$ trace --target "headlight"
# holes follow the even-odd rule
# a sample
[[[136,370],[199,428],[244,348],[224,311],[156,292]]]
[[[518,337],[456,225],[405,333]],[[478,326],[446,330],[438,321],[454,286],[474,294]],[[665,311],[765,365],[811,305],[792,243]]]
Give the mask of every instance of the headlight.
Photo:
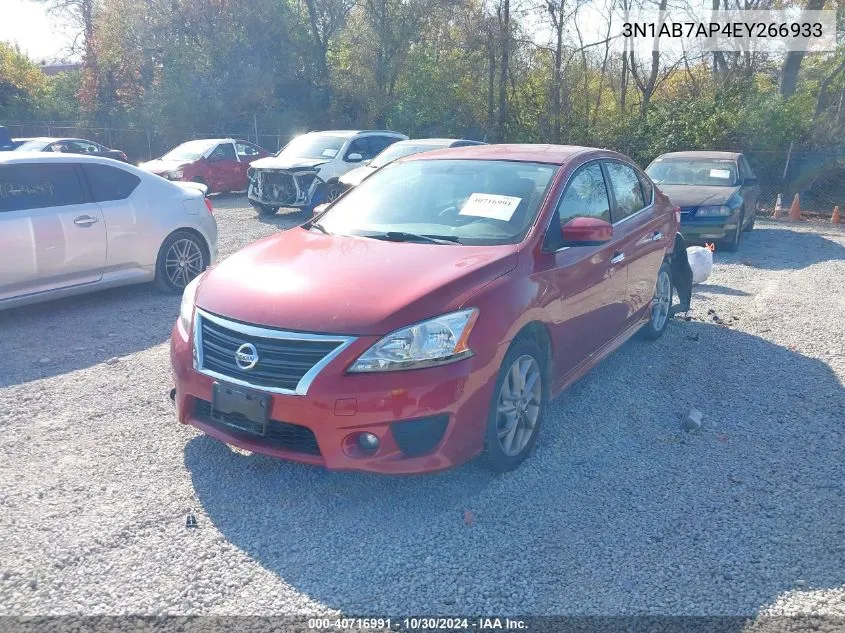
[[[472,308],[443,315],[393,332],[383,337],[356,360],[348,370],[350,372],[374,372],[421,368],[448,363],[471,356],[472,352],[467,345],[467,340],[478,315],[478,309]]]
[[[194,309],[196,292],[199,283],[204,273],[202,273],[189,282],[186,286],[183,292],[180,308],[179,319],[179,323],[186,334],[190,332]]]
[[[703,206],[698,208],[696,213],[696,217],[723,217],[731,215],[732,209],[726,206]]]
[[[179,179],[183,177],[183,170],[177,170],[170,172],[167,174],[169,179]]]

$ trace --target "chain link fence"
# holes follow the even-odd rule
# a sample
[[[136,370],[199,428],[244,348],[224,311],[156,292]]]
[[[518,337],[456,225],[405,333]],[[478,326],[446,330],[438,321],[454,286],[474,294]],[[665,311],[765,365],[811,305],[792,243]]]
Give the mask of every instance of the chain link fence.
[[[795,194],[799,194],[802,210],[810,214],[829,215],[836,204],[845,209],[845,151],[824,151],[804,149],[793,144],[782,149],[761,151],[751,150],[745,153],[759,180],[761,193],[759,207],[761,212],[772,212],[779,194],[784,206],[788,208]],[[112,126],[98,123],[65,121],[13,122],[5,124],[13,137],[76,137],[88,139],[125,152],[132,162],[147,160],[160,156],[182,142],[202,138],[236,138],[253,142],[273,152],[282,148],[297,131],[291,130],[270,132],[260,129],[255,118],[251,125],[245,124],[234,129],[206,131],[187,129],[165,131],[131,126]]]
[[[167,131],[129,126],[111,126],[103,124],[62,121],[45,121],[41,122],[9,122],[4,124],[13,138],[52,137],[67,137],[80,138],[97,142],[110,148],[118,149],[126,153],[131,162],[135,163],[159,157],[180,143],[194,139],[211,138],[232,138],[250,141],[272,152],[276,152],[288,142],[293,134],[281,132],[269,133],[247,126],[237,129],[206,131],[188,129]]]

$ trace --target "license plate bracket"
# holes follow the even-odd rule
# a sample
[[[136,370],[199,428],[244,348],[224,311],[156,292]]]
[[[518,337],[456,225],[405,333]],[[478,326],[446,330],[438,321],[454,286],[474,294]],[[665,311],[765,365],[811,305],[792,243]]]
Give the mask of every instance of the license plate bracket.
[[[270,410],[270,395],[224,383],[214,382],[212,392],[211,417],[213,421],[226,425],[240,431],[261,436],[265,436]]]

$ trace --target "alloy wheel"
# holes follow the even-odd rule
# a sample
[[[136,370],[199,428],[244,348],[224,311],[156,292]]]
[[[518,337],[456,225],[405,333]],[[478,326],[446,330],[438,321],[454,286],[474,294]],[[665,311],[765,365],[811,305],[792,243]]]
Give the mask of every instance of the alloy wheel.
[[[203,270],[204,258],[201,248],[195,241],[186,238],[175,241],[168,250],[165,259],[165,272],[171,284],[178,288],[183,288]]]
[[[542,395],[542,378],[540,368],[534,357],[530,355],[523,355],[512,364],[502,384],[497,405],[497,422],[496,431],[499,444],[504,454],[510,457],[519,455],[529,443],[538,425]]]

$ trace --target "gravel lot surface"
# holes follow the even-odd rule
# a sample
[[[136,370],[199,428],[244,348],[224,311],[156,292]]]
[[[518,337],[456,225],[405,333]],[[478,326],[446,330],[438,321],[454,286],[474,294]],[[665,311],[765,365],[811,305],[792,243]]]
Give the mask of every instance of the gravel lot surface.
[[[0,312],[0,614],[278,614],[337,611],[359,614],[739,614],[808,612],[845,615],[845,230],[825,225],[760,222],[736,255],[717,253],[714,274],[694,294],[690,322],[676,317],[660,342],[631,341],[551,405],[535,456],[514,473],[495,477],[475,463],[438,475],[401,478],[330,472],[236,451],[176,422],[166,393],[171,388],[167,340],[180,303],[144,285]],[[303,221],[302,214],[259,220],[241,196],[215,200],[223,256],[258,238]],[[693,405],[705,414],[701,432],[682,432],[680,422]],[[184,526],[189,512],[196,516],[198,529]]]

